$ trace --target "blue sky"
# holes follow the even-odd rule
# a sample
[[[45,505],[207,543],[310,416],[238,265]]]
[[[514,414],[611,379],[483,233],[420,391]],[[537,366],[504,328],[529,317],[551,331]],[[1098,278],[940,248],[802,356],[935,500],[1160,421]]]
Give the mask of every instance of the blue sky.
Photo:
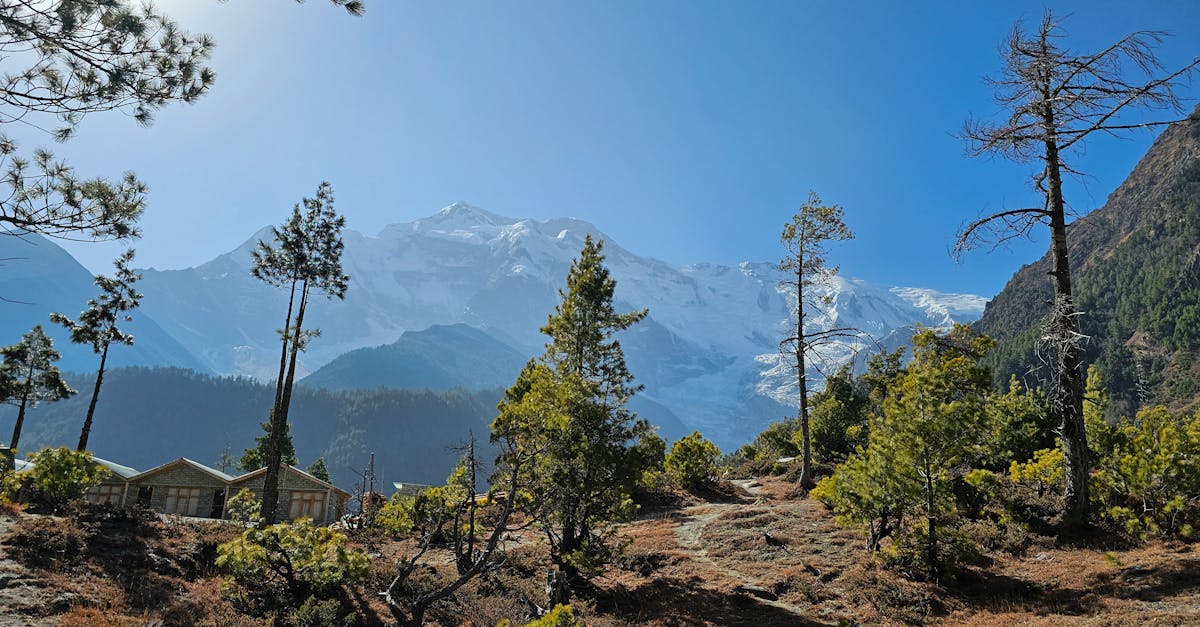
[[[137,263],[166,269],[194,265],[235,247],[259,227],[282,220],[294,202],[330,179],[351,228],[373,234],[385,224],[421,218],[458,199],[514,218],[572,216],[588,220],[632,251],[677,263],[777,259],[779,229],[811,189],[844,207],[857,240],[836,247],[830,257],[848,275],[885,283],[993,295],[1018,267],[1045,252],[1044,238],[993,253],[973,253],[957,265],[947,253],[958,225],[981,212],[1032,203],[1027,166],[967,157],[955,134],[967,116],[995,113],[983,76],[999,69],[998,47],[1016,18],[1040,19],[1044,4],[1028,2],[601,1],[368,1],[368,15],[356,19],[320,0],[299,5],[287,0],[174,0],[159,3],[186,28],[214,35],[217,81],[211,93],[193,105],[171,105],[148,129],[117,113],[86,118],[76,139],[52,148],[84,174],[116,175],[131,169],[152,186]],[[1175,34],[1159,51],[1166,66],[1181,66],[1200,53],[1200,4],[1190,1],[1092,2],[1053,4],[1068,19],[1069,45],[1081,51],[1098,49],[1134,29],[1167,29]],[[1143,154],[1154,133],[1128,140],[1094,141],[1078,163],[1091,177],[1071,183],[1067,197],[1081,212],[1097,207]],[[109,244],[74,244],[69,247],[90,269],[103,270],[120,247]],[[27,147],[50,139],[11,130]],[[1193,106],[1200,93],[1198,80],[1181,92]]]

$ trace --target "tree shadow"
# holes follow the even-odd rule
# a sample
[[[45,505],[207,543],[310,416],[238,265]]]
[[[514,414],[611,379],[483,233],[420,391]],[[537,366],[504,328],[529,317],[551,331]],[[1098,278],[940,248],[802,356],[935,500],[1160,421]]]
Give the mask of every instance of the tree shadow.
[[[1181,595],[1200,591],[1200,558],[1188,558],[1169,564],[1153,566],[1135,565],[1110,572],[1101,573],[1093,578],[1096,592],[1108,596],[1125,599],[1154,602]]]
[[[979,570],[970,570],[961,574],[953,585],[946,588],[947,595],[974,609],[1000,613],[1018,610],[1030,612],[1037,615],[1063,615],[1080,616],[1093,614],[1101,608],[1098,597],[1093,590],[1066,588],[1044,583],[1035,582],[1006,575]]]

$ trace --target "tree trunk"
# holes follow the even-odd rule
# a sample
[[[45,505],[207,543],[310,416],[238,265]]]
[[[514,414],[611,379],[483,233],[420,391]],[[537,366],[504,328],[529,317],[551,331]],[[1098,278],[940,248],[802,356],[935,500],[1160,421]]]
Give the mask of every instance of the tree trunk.
[[[81,452],[86,450],[93,421],[94,412],[97,405],[99,391],[101,387],[106,364],[107,353],[109,348],[109,343],[105,343],[101,355],[101,360],[94,385],[93,392],[76,450]]]
[[[303,320],[306,309],[309,287],[306,280],[301,286],[301,297],[291,338],[290,357],[286,375],[282,380],[282,393],[271,420],[271,430],[267,449],[266,472],[264,479],[263,496],[260,512],[261,524],[265,526],[276,523],[278,519],[278,504],[279,496],[278,485],[282,462],[282,451],[284,438],[287,431],[288,412],[294,379],[297,356],[300,349],[303,330]]]
[[[796,333],[796,362],[799,396],[799,417],[802,441],[802,452],[801,473],[798,484],[802,489],[809,489],[814,486],[811,455],[810,427],[808,409],[805,350],[806,346],[804,331],[803,280],[801,271],[797,271],[797,301],[798,307]]]
[[[936,584],[940,578],[940,568],[937,547],[937,532],[935,506],[935,497],[932,479],[932,471],[927,463],[925,469],[925,483],[927,515],[927,531],[926,560],[931,576]]]
[[[1051,211],[1051,234],[1055,298],[1052,308],[1052,328],[1059,334],[1054,339],[1058,351],[1055,407],[1060,414],[1066,471],[1065,475],[1065,523],[1069,526],[1078,526],[1085,522],[1088,509],[1088,469],[1086,431],[1083,414],[1084,376],[1080,351],[1076,310],[1073,300],[1060,164],[1056,139],[1052,134],[1045,143],[1049,207]],[[1046,115],[1048,128],[1053,128],[1053,115],[1047,107]]]
[[[12,436],[9,446],[10,450],[15,454],[18,449],[19,440],[23,426],[28,399],[33,385],[32,376],[35,369],[31,366],[27,375]]]
[[[277,387],[272,410],[277,413],[279,409],[279,405],[281,401],[283,392],[283,385],[289,345],[292,331],[291,326],[296,287],[296,281],[294,278],[291,283],[287,313],[283,330],[280,363],[277,379]]]

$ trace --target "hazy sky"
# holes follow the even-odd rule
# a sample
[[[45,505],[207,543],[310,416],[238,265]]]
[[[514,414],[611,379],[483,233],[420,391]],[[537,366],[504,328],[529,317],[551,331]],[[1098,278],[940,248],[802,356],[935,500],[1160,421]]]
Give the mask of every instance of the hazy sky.
[[[811,189],[844,206],[857,240],[837,247],[831,257],[848,275],[881,282],[993,295],[1016,269],[1044,252],[1044,239],[954,263],[947,253],[958,225],[980,212],[1032,203],[1027,166],[964,157],[963,143],[954,137],[966,117],[996,112],[982,78],[999,68],[998,47],[1016,19],[1040,19],[1044,5],[1032,2],[601,1],[435,1],[368,0],[367,16],[355,19],[322,0],[299,4],[286,0],[177,0],[159,3],[187,29],[214,35],[217,83],[196,105],[170,105],[149,129],[118,113],[85,119],[77,138],[52,148],[88,176],[133,170],[152,187],[137,264],[167,269],[194,265],[234,248],[262,225],[278,222],[323,179],[331,181],[350,227],[372,235],[387,223],[414,220],[459,199],[513,218],[569,216],[590,220],[629,250],[675,263],[774,260],[779,256],[778,230]],[[1055,4],[1068,18],[1069,46],[1092,51],[1135,29],[1168,29],[1176,35],[1160,48],[1164,64],[1176,68],[1200,53],[1200,2],[1089,2]],[[1100,205],[1143,153],[1154,134],[1143,134],[1130,141],[1094,141],[1078,165],[1093,176],[1067,190],[1072,204],[1083,212]],[[103,270],[119,248],[112,245],[80,244],[69,247],[90,269]],[[50,139],[7,129],[29,147]],[[1183,92],[1193,105],[1200,92],[1199,79]]]

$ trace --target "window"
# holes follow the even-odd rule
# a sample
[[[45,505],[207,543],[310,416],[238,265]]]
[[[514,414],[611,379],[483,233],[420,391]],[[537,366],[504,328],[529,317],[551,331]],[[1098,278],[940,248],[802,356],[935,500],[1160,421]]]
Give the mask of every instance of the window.
[[[89,489],[86,496],[89,503],[96,504],[110,504],[121,505],[125,486],[112,484],[95,486]]]
[[[318,521],[322,519],[323,513],[323,507],[325,494],[322,492],[314,492],[292,491],[290,497],[290,518],[293,520],[303,517],[311,518]]]
[[[163,512],[167,514],[175,514],[189,516],[195,516],[197,512],[202,488],[176,487],[167,487]]]

